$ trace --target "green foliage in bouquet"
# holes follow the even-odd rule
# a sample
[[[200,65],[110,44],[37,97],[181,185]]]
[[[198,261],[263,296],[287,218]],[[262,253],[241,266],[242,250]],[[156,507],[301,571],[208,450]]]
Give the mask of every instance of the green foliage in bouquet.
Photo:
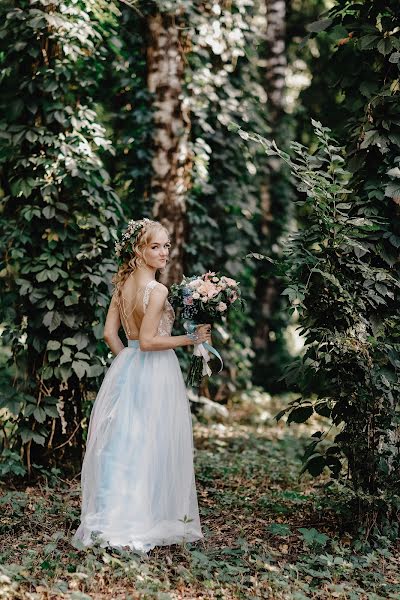
[[[314,120],[313,124],[318,143],[317,151],[312,155],[302,144],[292,143],[293,157],[279,150],[275,143],[255,134],[240,132],[242,136],[258,141],[269,155],[278,156],[289,165],[300,193],[298,202],[307,212],[306,226],[289,238],[280,272],[288,284],[283,294],[287,296],[291,311],[297,312],[305,342],[305,353],[288,368],[287,378],[289,383],[298,386],[301,395],[276,417],[287,414],[288,422],[302,423],[316,413],[327,418],[331,425],[323,431],[316,431],[305,454],[303,468],[316,477],[327,467],[334,479],[342,478],[349,483],[349,497],[355,500],[353,507],[360,519],[369,529],[381,519],[394,519],[400,506],[398,489],[400,466],[399,442],[400,356],[400,318],[398,310],[400,295],[400,281],[397,264],[386,262],[385,244],[392,224],[372,209],[371,204],[349,187],[352,174],[346,169],[342,148],[337,146],[328,129]],[[336,432],[333,442],[326,437],[333,424]],[[400,240],[391,232],[392,241]]]
[[[103,321],[109,295],[109,283],[115,267],[112,259],[113,249],[112,229],[118,226],[121,214],[119,201],[109,184],[109,178],[98,152],[111,152],[111,147],[103,126],[98,123],[93,100],[102,68],[101,19],[110,20],[114,4],[90,1],[38,0],[16,2],[4,0],[0,8],[0,108],[0,185],[2,193],[0,223],[2,233],[0,255],[3,292],[1,300],[1,320],[5,325],[3,340],[12,350],[10,365],[14,379],[12,387],[3,387],[0,405],[6,416],[3,445],[20,452],[29,468],[32,461],[49,461],[55,445],[64,453],[74,445],[81,432],[82,404],[92,381],[104,372],[105,362],[101,358]]]

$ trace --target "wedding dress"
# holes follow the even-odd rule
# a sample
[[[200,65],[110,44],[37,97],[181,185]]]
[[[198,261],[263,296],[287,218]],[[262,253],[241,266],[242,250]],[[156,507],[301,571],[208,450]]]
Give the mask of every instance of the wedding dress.
[[[89,424],[87,444],[81,473],[82,495],[81,523],[73,538],[88,546],[97,539],[101,546],[126,547],[146,552],[157,546],[194,541],[203,538],[199,516],[193,464],[193,440],[190,408],[180,367],[174,350],[141,352],[138,340],[129,340],[128,345],[114,359],[104,378],[93,407]],[[166,300],[158,328],[158,336],[170,336],[175,316],[171,304]],[[145,286],[143,297],[143,312],[145,312],[152,289],[159,284],[154,279]]]

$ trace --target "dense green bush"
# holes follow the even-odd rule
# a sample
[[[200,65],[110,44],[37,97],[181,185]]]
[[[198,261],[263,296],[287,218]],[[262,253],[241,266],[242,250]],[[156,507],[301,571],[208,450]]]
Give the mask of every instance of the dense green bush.
[[[343,150],[331,139],[330,130],[313,121],[319,149],[313,155],[301,144],[292,143],[293,158],[278,149],[276,144],[257,135],[240,132],[243,137],[259,141],[269,155],[278,156],[290,166],[301,194],[297,202],[307,211],[306,227],[290,236],[280,268],[288,284],[283,294],[287,296],[292,310],[298,313],[301,332],[305,338],[305,353],[288,368],[287,378],[290,385],[297,385],[302,395],[279,414],[278,418],[288,414],[288,423],[306,421],[315,413],[327,417],[337,430],[332,444],[327,436],[331,428],[316,432],[305,456],[304,469],[317,476],[327,467],[333,478],[349,478],[360,519],[371,527],[381,517],[395,518],[400,506],[398,490],[400,468],[399,437],[400,361],[400,318],[398,313],[400,280],[395,266],[383,265],[379,257],[389,224],[383,216],[372,212],[366,199],[358,196],[350,187],[352,175],[346,168]]]
[[[4,292],[1,299],[1,320],[4,324],[3,341],[11,346],[12,388],[2,387],[1,406],[9,416],[2,440],[3,446],[21,451],[29,468],[31,460],[46,460],[42,454],[50,455],[57,444],[64,454],[72,444],[80,450],[73,437],[81,433],[82,403],[92,379],[104,373],[103,347],[99,344],[109,292],[109,282],[113,271],[111,230],[117,226],[120,216],[119,200],[109,185],[109,177],[98,155],[99,151],[110,151],[110,144],[94,110],[93,97],[99,82],[98,66],[102,59],[101,17],[103,5],[89,1],[78,3],[66,0],[40,0],[17,2],[3,1],[0,10],[1,85],[0,100],[0,183],[3,195],[1,202],[1,275]],[[109,18],[109,4],[104,17]]]

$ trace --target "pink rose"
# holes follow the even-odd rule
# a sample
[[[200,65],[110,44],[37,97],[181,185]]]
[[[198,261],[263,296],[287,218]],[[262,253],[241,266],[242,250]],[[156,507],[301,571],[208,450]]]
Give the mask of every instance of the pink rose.
[[[234,279],[227,277],[224,276],[223,279],[224,281],[228,286],[235,287],[237,286],[237,282]]]
[[[219,312],[223,312],[227,309],[227,305],[223,302],[220,302],[217,307],[217,309]]]
[[[216,274],[217,273],[213,272],[210,271],[206,273],[203,277],[206,282],[209,278],[210,278],[216,275]]]
[[[216,286],[210,281],[204,281],[201,286],[200,285],[197,289],[198,293],[209,298],[211,298],[216,295],[218,294],[218,290]]]

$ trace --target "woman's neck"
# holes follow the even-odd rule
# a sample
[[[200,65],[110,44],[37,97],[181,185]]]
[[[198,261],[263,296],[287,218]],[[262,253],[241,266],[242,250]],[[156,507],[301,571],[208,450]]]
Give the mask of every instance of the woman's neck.
[[[150,279],[155,279],[157,269],[149,266],[150,265],[141,265],[137,270],[140,274],[142,276],[147,277]]]

